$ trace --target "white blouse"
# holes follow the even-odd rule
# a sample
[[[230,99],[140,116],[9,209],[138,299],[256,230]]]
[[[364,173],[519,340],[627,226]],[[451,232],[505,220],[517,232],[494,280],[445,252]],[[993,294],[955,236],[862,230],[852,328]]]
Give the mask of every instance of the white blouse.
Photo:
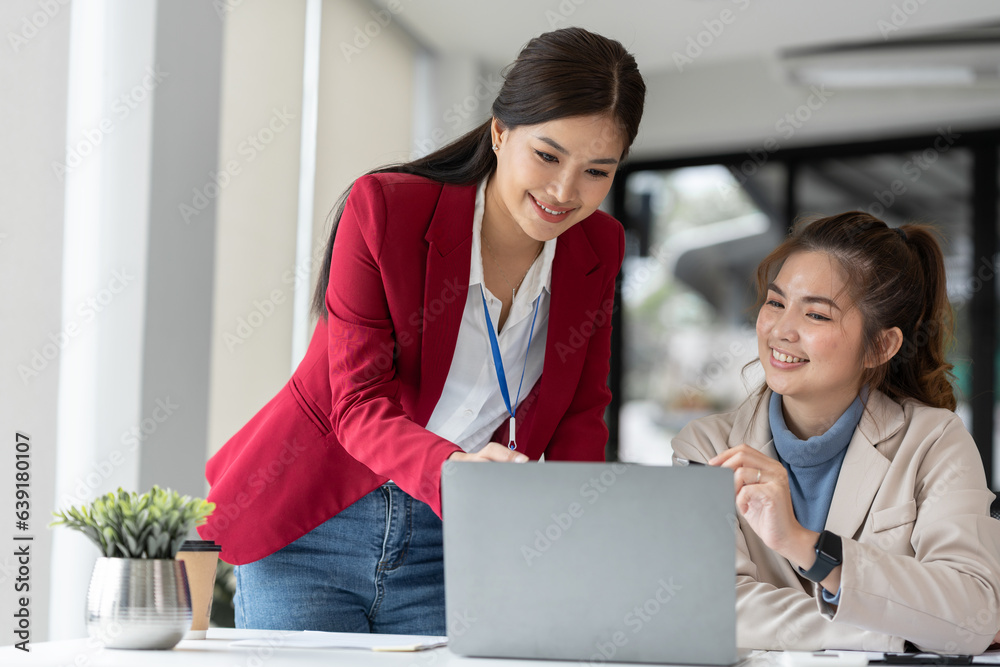
[[[485,287],[481,240],[481,231],[484,212],[486,182],[482,181],[477,191],[474,211],[472,252],[468,293],[453,358],[443,390],[426,428],[471,453],[484,448],[493,433],[509,415],[501,393],[483,310],[482,297],[484,292],[493,327],[495,332],[503,304]],[[543,249],[526,274],[516,294],[503,330],[499,332],[498,341],[507,381],[510,400],[514,404],[521,384],[520,400],[524,400],[542,373],[549,312],[552,264],[557,242],[553,239],[544,243]],[[536,299],[540,299],[526,366],[525,357]],[[524,370],[523,384],[521,380],[522,366]]]

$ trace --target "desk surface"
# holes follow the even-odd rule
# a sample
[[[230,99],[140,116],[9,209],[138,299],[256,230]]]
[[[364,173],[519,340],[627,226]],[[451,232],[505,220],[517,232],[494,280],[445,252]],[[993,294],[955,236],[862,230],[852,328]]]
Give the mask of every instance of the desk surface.
[[[0,664],[5,667],[19,665],[36,665],[50,667],[155,667],[168,666],[201,667],[298,667],[341,665],[381,667],[523,667],[539,667],[544,664],[561,665],[580,664],[573,662],[469,658],[454,655],[446,647],[410,653],[378,653],[365,650],[333,649],[264,648],[234,647],[230,645],[233,640],[255,637],[274,637],[277,633],[267,631],[214,629],[208,631],[208,639],[183,641],[170,651],[142,651],[107,649],[90,639],[68,640],[30,644],[30,654],[8,646],[0,647]],[[763,656],[753,661],[761,667],[770,662]],[[627,663],[605,663],[625,667]]]

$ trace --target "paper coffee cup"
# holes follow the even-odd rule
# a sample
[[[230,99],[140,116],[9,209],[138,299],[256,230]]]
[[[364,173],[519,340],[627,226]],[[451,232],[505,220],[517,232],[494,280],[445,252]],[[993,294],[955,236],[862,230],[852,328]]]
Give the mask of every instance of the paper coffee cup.
[[[187,540],[182,545],[175,558],[184,562],[189,584],[192,609],[192,625],[184,639],[205,639],[210,620],[218,559],[221,547],[212,541],[200,540]]]

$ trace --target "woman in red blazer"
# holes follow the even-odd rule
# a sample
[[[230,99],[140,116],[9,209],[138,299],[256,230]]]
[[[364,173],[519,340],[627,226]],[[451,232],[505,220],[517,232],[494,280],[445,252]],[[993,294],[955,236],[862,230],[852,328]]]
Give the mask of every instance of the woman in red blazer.
[[[313,305],[319,318],[308,352],[287,385],[208,462],[207,474],[216,511],[199,533],[222,544],[222,559],[237,564],[236,618],[239,627],[445,635],[440,507],[440,467],[448,458],[485,461],[602,460],[608,432],[602,417],[611,395],[607,387],[615,277],[624,256],[624,234],[619,222],[597,210],[637,133],[646,89],[632,56],[617,42],[575,27],[544,34],[528,43],[508,73],[486,123],[435,153],[405,165],[379,169],[357,180],[340,203]],[[506,388],[498,379],[506,366]]]

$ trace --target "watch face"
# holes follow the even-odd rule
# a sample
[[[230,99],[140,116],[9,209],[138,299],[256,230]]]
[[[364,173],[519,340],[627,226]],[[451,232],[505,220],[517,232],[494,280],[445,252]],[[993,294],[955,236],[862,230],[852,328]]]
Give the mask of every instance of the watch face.
[[[824,530],[820,535],[816,545],[817,552],[825,555],[839,565],[842,561],[842,540],[838,535]]]

